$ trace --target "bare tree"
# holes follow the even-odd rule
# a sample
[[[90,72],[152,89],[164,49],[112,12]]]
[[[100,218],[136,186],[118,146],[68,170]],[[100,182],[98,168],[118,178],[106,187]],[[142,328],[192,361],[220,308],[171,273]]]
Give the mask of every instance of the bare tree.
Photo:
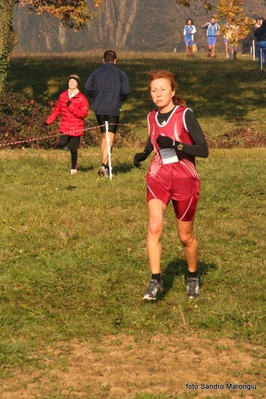
[[[99,14],[97,20],[93,22],[95,22],[98,38],[98,42],[104,47],[112,47],[118,49],[124,49],[133,23],[137,14],[138,6],[138,0],[102,0],[102,6],[103,12]]]

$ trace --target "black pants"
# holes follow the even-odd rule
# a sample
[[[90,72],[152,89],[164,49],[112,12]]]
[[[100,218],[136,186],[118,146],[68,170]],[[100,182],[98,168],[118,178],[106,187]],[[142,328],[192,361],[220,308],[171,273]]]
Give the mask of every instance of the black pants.
[[[108,127],[108,131],[109,131],[115,134],[116,133],[119,121],[119,116],[109,115],[98,115],[97,113],[96,117],[98,122],[101,127],[100,128],[101,133],[105,133],[106,132],[105,125],[105,121],[108,121],[110,125]]]
[[[70,136],[61,134],[60,136],[59,143],[60,147],[64,147],[68,146],[69,149],[71,153],[71,169],[75,169],[77,165],[78,151],[78,149],[80,141],[80,136],[76,137],[77,136]]]

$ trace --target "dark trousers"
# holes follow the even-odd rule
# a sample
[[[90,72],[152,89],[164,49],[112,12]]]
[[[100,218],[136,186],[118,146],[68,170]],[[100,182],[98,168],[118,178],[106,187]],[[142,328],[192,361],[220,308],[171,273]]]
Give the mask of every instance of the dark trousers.
[[[111,125],[108,126],[108,131],[115,134],[116,133],[119,121],[119,116],[109,115],[100,115],[96,114],[96,117],[98,122],[101,127],[100,128],[101,133],[105,133],[106,132],[105,125],[105,121],[109,121],[107,122]]]
[[[71,153],[71,169],[75,169],[77,165],[78,152],[78,148],[80,143],[80,136],[76,137],[77,136],[70,136],[61,134],[59,139],[59,143],[60,147],[64,147],[68,146],[69,149]]]
[[[266,41],[259,41],[257,42],[258,44],[258,62],[259,66],[261,65],[261,61],[262,61],[263,64],[263,60],[266,65]],[[261,56],[262,55],[262,58],[264,58],[264,61],[263,59],[261,60]],[[261,54],[261,50],[262,50],[262,54]]]

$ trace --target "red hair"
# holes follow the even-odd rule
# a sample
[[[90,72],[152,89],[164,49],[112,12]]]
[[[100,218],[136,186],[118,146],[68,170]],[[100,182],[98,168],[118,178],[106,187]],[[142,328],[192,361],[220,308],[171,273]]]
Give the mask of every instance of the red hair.
[[[150,93],[151,87],[151,82],[157,79],[161,79],[163,78],[168,80],[172,90],[175,91],[177,90],[177,83],[175,82],[174,75],[170,72],[166,70],[163,70],[159,71],[150,71],[148,74],[148,80],[149,86],[148,88]],[[186,101],[181,97],[175,94],[173,97],[173,102],[175,105],[179,105],[185,107],[186,107]]]

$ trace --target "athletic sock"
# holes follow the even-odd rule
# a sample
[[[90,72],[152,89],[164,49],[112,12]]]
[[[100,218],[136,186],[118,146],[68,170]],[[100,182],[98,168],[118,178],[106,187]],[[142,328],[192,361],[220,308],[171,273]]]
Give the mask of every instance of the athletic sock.
[[[193,272],[188,271],[188,278],[197,278],[198,276],[198,275],[197,271]]]
[[[152,274],[152,279],[156,280],[158,283],[161,283],[161,277],[160,273],[156,274]]]

